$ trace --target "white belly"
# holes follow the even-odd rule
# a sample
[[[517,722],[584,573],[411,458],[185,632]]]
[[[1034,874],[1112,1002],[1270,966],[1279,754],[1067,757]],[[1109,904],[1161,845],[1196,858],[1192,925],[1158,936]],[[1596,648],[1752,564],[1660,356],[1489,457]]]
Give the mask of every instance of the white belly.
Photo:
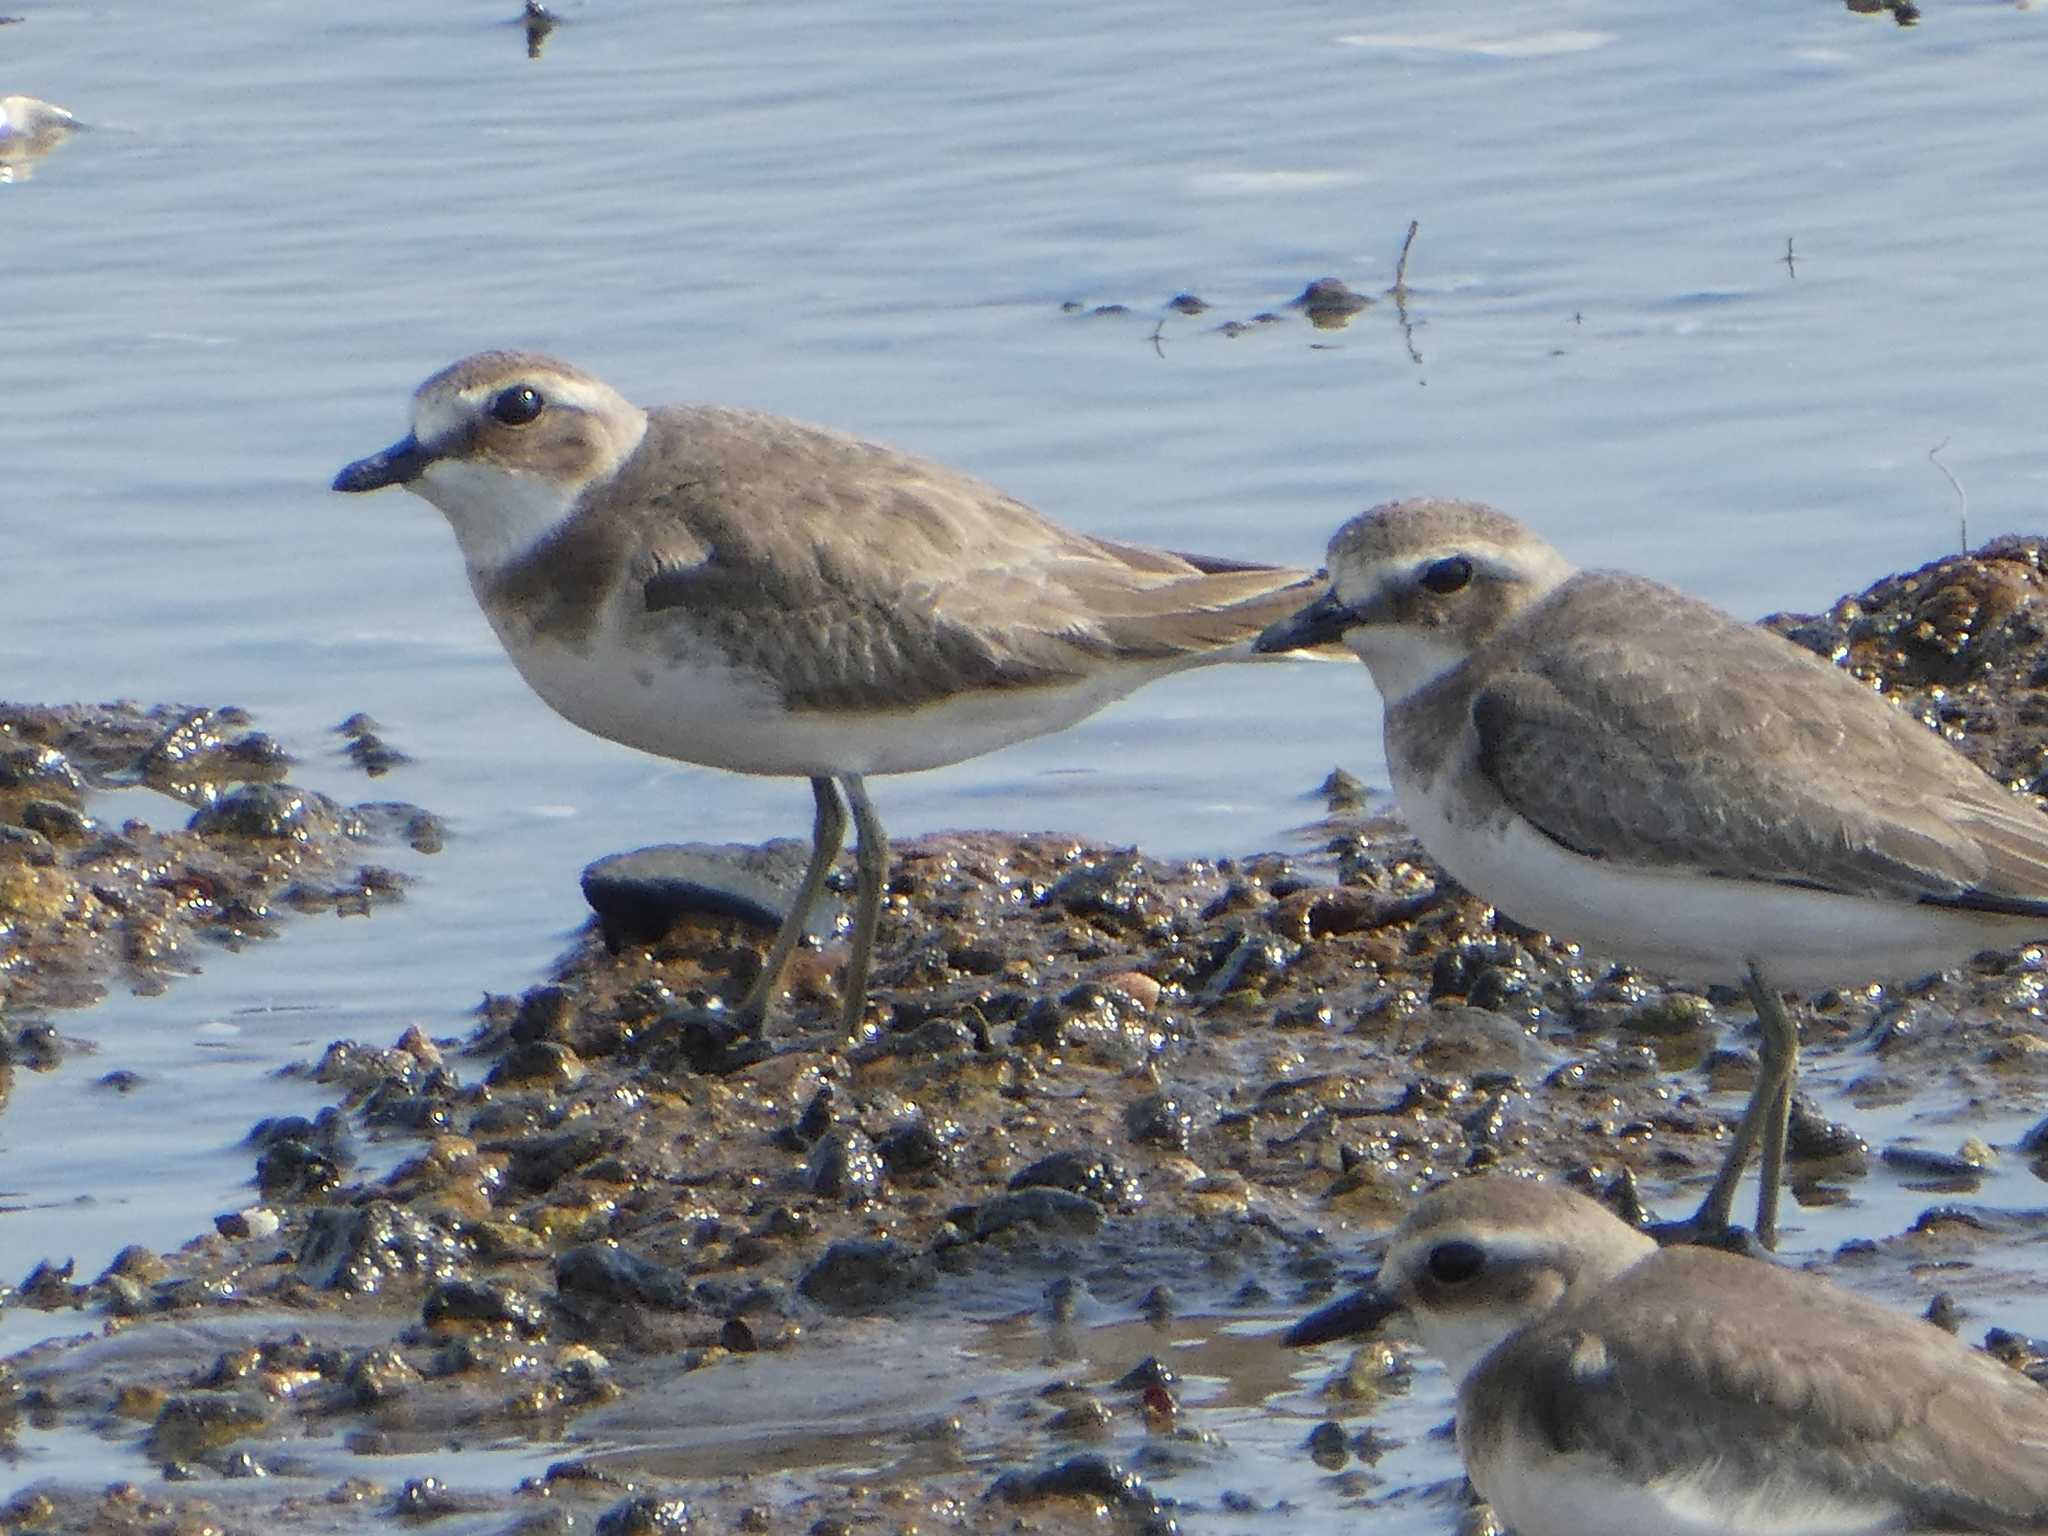
[[[668,758],[743,773],[797,776],[905,773],[943,766],[1067,727],[1177,667],[1155,663],[1109,665],[1075,685],[969,692],[914,709],[873,713],[788,710],[772,687],[708,649],[677,661],[628,646],[614,628],[586,650],[499,629],[500,638],[524,679],[556,712],[597,735]]]
[[[1474,1484],[1516,1536],[1870,1536],[1906,1530],[1896,1506],[1884,1500],[1845,1501],[1800,1475],[1795,1464],[1774,1477],[1756,1477],[1747,1455],[1640,1486],[1615,1481],[1608,1466],[1589,1456],[1565,1456],[1525,1441],[1496,1447],[1489,1454],[1465,1455]]]
[[[1516,921],[1654,974],[1692,982],[1737,984],[1751,961],[1759,965],[1773,985],[1790,992],[1911,979],[1960,965],[1979,952],[2048,937],[2048,923],[1880,899],[1847,896],[1775,884],[1658,871],[1574,854],[1511,815],[1480,824],[1447,817],[1443,801],[1395,774],[1399,810],[1428,851],[1460,884]]]

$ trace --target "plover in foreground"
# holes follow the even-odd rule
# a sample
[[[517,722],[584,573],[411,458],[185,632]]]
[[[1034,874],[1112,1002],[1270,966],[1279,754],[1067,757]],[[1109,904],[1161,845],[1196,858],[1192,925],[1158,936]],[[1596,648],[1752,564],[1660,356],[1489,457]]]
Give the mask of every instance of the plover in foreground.
[[[591,374],[535,353],[485,352],[455,363],[418,387],[407,438],[340,471],[334,489],[354,493],[402,484],[438,507],[452,524],[476,598],[526,682],[557,712],[594,733],[662,756],[737,772],[808,777],[816,802],[812,855],[796,899],[736,1017],[751,1028],[763,1019],[844,838],[848,803],[858,831],[855,925],[842,996],[849,1029],[862,1014],[887,861],[887,841],[865,787],[865,776],[931,769],[1069,726],[1156,678],[1197,665],[1251,658],[1251,637],[1313,594],[1310,572],[1153,550],[1073,532],[969,475],[876,444],[768,414],[707,406],[636,407]]]
[[[1367,1331],[1406,1311],[1423,1346],[1444,1361],[1457,1388],[1457,1444],[1474,1486],[1517,1536],[1874,1536],[1882,1532],[2012,1532],[2048,1530],[2048,1391],[1948,1334],[1806,1273],[1696,1246],[1663,1249],[1591,1200],[1559,1187],[1492,1173],[1455,1181],[1430,1191],[1395,1233],[1373,1285],[1296,1323],[1287,1342],[1306,1345]]]
[[[1919,977],[2048,933],[2048,815],[1987,776],[1934,733],[1844,672],[1790,642],[1663,584],[1615,571],[1579,571],[1514,519],[1478,503],[1430,499],[1384,504],[1346,523],[1329,546],[1329,591],[1258,639],[1269,652],[1341,639],[1365,661],[1385,701],[1385,752],[1399,809],[1426,849],[1457,881],[1516,921],[1677,979],[1744,979],[1764,1034],[1759,1078],[1721,1171],[1694,1221],[1702,1235],[1724,1232],[1747,1156],[1763,1146],[1756,1236],[1773,1244],[1798,1040],[1779,993]]]

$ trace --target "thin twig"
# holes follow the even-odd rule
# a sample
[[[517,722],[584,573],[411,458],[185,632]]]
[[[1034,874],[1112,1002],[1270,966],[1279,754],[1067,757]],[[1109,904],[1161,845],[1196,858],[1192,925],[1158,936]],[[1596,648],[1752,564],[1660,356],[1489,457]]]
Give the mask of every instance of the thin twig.
[[[1387,291],[1395,303],[1398,322],[1402,329],[1406,348],[1414,364],[1419,367],[1423,364],[1423,358],[1413,339],[1415,327],[1409,316],[1407,308],[1408,289],[1406,283],[1406,273],[1409,254],[1419,229],[1419,220],[1411,220],[1398,259],[1394,285]]]
[[[1969,550],[1968,521],[1968,500],[1966,491],[1957,478],[1937,456],[1949,445],[1950,438],[1945,436],[1940,443],[1928,451],[1927,458],[1947,479],[1960,504],[1959,525],[1962,553],[1967,554]]]
[[[1398,300],[1405,299],[1407,288],[1405,279],[1410,250],[1419,230],[1419,220],[1411,220],[1398,259],[1394,285],[1389,291]]]

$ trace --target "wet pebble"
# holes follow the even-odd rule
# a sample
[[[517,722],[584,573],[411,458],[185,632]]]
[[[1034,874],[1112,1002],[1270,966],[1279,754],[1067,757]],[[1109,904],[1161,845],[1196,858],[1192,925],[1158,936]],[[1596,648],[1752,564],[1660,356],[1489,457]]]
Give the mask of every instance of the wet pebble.
[[[1000,1475],[985,1495],[992,1502],[1027,1505],[1054,1499],[1078,1498],[1102,1505],[1122,1523],[1149,1536],[1164,1536],[1177,1528],[1170,1514],[1139,1476],[1114,1462],[1093,1455],[1076,1457],[1038,1471],[1011,1470]]]
[[[1137,1065],[1162,1049],[1164,1040],[1142,1017],[1142,1012],[1115,993],[1092,983],[1083,983],[1055,999],[1040,999],[1016,1026],[1011,1040],[1016,1046],[1072,1055],[1092,1064],[1123,1070]]]
[[[1107,1218],[1104,1207],[1094,1200],[1066,1190],[1040,1186],[1000,1195],[982,1203],[975,1211],[973,1230],[975,1238],[985,1238],[1018,1226],[1032,1226],[1059,1235],[1088,1236],[1100,1230]]]
[[[262,1239],[272,1237],[280,1230],[281,1222],[275,1211],[263,1206],[252,1206],[239,1211],[222,1214],[214,1218],[215,1229],[223,1236],[234,1239]]]
[[[1175,1151],[1185,1151],[1189,1146],[1194,1124],[1194,1113],[1181,1098],[1172,1093],[1162,1092],[1145,1096],[1126,1106],[1124,1116],[1125,1132],[1133,1142],[1163,1147]]]
[[[1349,1447],[1342,1426],[1334,1421],[1324,1421],[1316,1426],[1307,1437],[1306,1445],[1312,1459],[1325,1470],[1336,1471],[1349,1460]]]
[[[1067,1149],[1048,1154],[1015,1173],[1007,1183],[1010,1191],[1039,1187],[1062,1189],[1084,1196],[1102,1206],[1122,1210],[1132,1209],[1143,1201],[1138,1180],[1104,1154],[1076,1149]]]
[[[867,1311],[887,1309],[934,1282],[935,1271],[931,1258],[891,1239],[849,1239],[833,1242],[822,1257],[804,1271],[798,1282],[798,1291],[809,1300],[834,1311]]]
[[[8,798],[58,800],[77,806],[85,794],[85,780],[62,752],[49,745],[26,744],[0,745],[0,806]]]
[[[939,1175],[951,1165],[953,1156],[948,1135],[932,1125],[921,1113],[893,1128],[876,1142],[875,1151],[890,1178],[901,1181],[917,1175]],[[956,1140],[958,1127],[950,1128]]]
[[[1811,1098],[1803,1094],[1795,1094],[1787,1134],[1786,1152],[1789,1160],[1801,1163],[1825,1163],[1832,1174],[1859,1174],[1867,1170],[1869,1148],[1861,1136],[1845,1123],[1830,1121]]]
[[[855,1127],[841,1127],[826,1133],[812,1150],[803,1172],[804,1187],[812,1194],[857,1205],[876,1198],[882,1190],[884,1166],[871,1139]]]
[[[572,1047],[551,1041],[537,1040],[516,1044],[493,1066],[486,1080],[491,1084],[557,1090],[570,1089],[583,1080],[586,1068]]]
[[[422,1308],[422,1319],[427,1327],[439,1330],[468,1325],[505,1326],[525,1337],[539,1337],[547,1332],[548,1320],[545,1306],[513,1287],[495,1282],[456,1279],[440,1282],[429,1293]]]
[[[189,1461],[263,1429],[269,1420],[268,1410],[258,1397],[236,1394],[193,1394],[174,1397],[164,1404],[146,1437],[145,1450],[154,1462]]]
[[[680,1497],[652,1494],[641,1494],[623,1500],[604,1511],[595,1522],[596,1536],[683,1536],[692,1529],[694,1522],[689,1504]]]
[[[759,845],[690,843],[656,845],[600,859],[582,871],[582,890],[601,926],[606,943],[615,950],[658,942],[678,922],[693,915],[732,919],[770,929],[780,924],[799,886],[808,858],[808,843],[795,839],[778,839]],[[812,917],[809,932],[826,933],[836,921],[841,903],[827,896]]]
[[[451,1278],[470,1262],[470,1245],[423,1216],[379,1199],[360,1206],[310,1210],[297,1264],[298,1277],[316,1288],[358,1293],[378,1291],[392,1278],[407,1277],[435,1280]]]
[[[1289,303],[1290,307],[1302,309],[1317,328],[1339,328],[1372,304],[1373,300],[1352,290],[1343,280],[1333,277],[1314,279]]]
[[[677,1310],[691,1306],[686,1282],[677,1272],[628,1251],[609,1240],[578,1245],[563,1252],[555,1261],[554,1276],[559,1291],[606,1303],[629,1302]]]
[[[1086,860],[1064,874],[1036,900],[1035,905],[1062,911],[1071,916],[1092,919],[1111,927],[1127,928],[1148,922],[1155,897],[1141,857],[1132,849]]]
[[[1902,1143],[1894,1143],[1883,1148],[1880,1159],[1886,1167],[1910,1178],[1973,1187],[1987,1171],[1987,1162],[1958,1153],[1948,1153]]]
[[[290,841],[300,843],[332,840],[344,834],[351,824],[342,809],[327,796],[281,784],[244,784],[195,812],[186,825],[188,831],[200,837]]]

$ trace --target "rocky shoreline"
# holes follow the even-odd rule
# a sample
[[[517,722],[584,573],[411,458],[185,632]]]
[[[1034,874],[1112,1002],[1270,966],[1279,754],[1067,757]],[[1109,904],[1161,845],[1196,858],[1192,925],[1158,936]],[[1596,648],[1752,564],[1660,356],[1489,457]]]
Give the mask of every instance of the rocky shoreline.
[[[252,1204],[171,1254],[129,1249],[96,1278],[21,1254],[0,1305],[76,1312],[75,1335],[0,1363],[0,1449],[30,1484],[0,1509],[3,1530],[358,1529],[366,1514],[463,1530],[883,1532],[1188,1523],[1176,1478],[1212,1453],[1180,1390],[1169,1343],[1236,1318],[1280,1316],[1322,1297],[1427,1180],[1470,1167],[1539,1168],[1628,1207],[1690,1195],[1712,1172],[1755,1065],[1739,993],[1680,991],[1515,927],[1451,885],[1340,778],[1309,850],[1184,863],[1049,836],[946,834],[902,846],[889,890],[868,1027],[850,1040],[837,1029],[834,951],[800,954],[788,1007],[761,1040],[720,1029],[702,1005],[743,988],[766,938],[745,916],[692,914],[613,949],[594,920],[523,996],[489,998],[466,1037],[337,1043],[302,1069],[333,1095],[329,1112],[251,1129]],[[199,947],[270,934],[281,912],[392,901],[403,883],[364,858],[379,842],[435,846],[434,818],[407,805],[341,806],[290,788],[283,751],[233,712],[0,706],[0,1004],[9,1059],[28,1059],[53,1009],[89,1002],[109,985],[163,986]],[[2048,958],[2032,949],[1909,988],[1827,994],[1802,1013],[1810,1068],[1850,1080],[1829,1117],[1804,1106],[1792,1147],[1805,1202],[1848,1199],[1874,1157],[1930,1189],[1929,1216],[1834,1258],[1837,1269],[1958,1265],[1952,1289],[1996,1315],[1996,1289],[1976,1286],[2048,1219],[1936,1202],[1972,1190],[1989,1156],[1976,1126],[2048,1109]],[[2041,540],[2014,538],[1882,583],[1822,614],[1768,622],[1867,676],[2015,787],[2048,793],[2048,588]],[[1094,1370],[961,1368],[952,1352],[969,1325],[1010,1315],[1038,1335],[1094,1327],[1115,1341]],[[649,1446],[757,1394],[748,1451],[720,1476],[665,1472]],[[1370,1429],[1317,1428],[1291,1470],[1373,1503]],[[92,1435],[126,1474],[112,1486],[41,1477],[32,1433]],[[579,1436],[585,1446],[536,1478],[499,1477],[474,1448]],[[137,785],[195,807],[185,827],[162,833],[104,808]],[[1942,1138],[1866,1146],[1857,1113],[1908,1108]],[[1406,1369],[1399,1349],[1355,1355],[1336,1386],[1368,1397]],[[860,1440],[832,1459],[767,1432],[824,1416]],[[351,1148],[369,1138],[408,1148],[386,1176],[354,1178]],[[352,1475],[345,1458],[403,1454],[430,1472]],[[372,767],[385,747],[361,720],[348,735]]]

